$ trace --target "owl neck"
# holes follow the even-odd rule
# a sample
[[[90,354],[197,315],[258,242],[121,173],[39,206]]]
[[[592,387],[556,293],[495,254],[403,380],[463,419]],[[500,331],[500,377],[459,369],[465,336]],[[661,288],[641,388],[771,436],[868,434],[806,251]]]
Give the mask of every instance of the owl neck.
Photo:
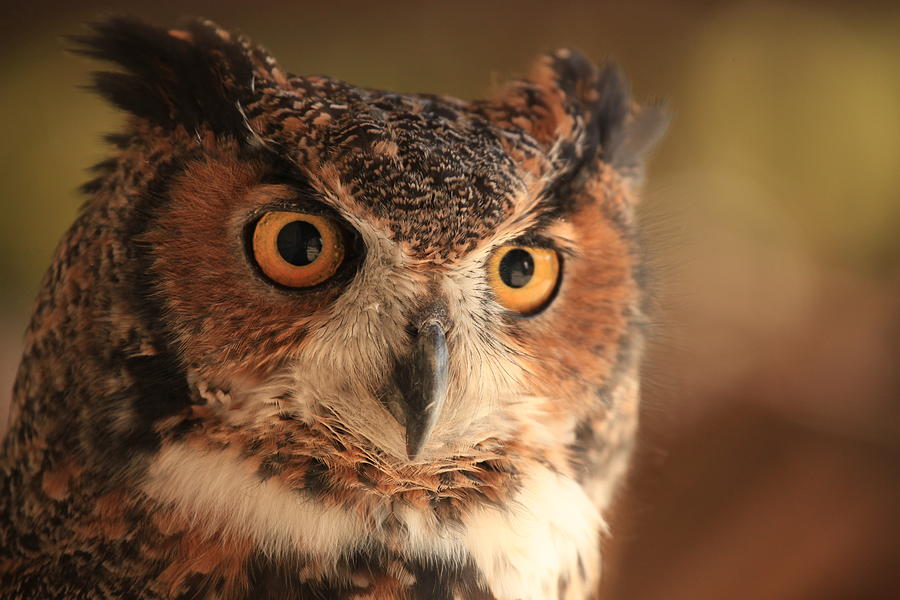
[[[164,154],[152,147],[134,146],[115,161],[106,162],[102,176],[90,185],[94,192],[56,250],[52,266],[45,275],[25,338],[25,349],[14,386],[9,434],[4,445],[7,467],[22,468],[24,456],[44,455],[43,470],[59,461],[77,461],[81,470],[102,470],[105,481],[114,481],[117,474],[133,473],[140,463],[159,446],[159,436],[153,432],[155,421],[184,410],[190,400],[184,372],[167,343],[148,273],[151,259],[146,248],[134,241],[144,230],[181,158],[171,152]]]
[[[38,555],[80,535],[69,527],[107,493],[122,494],[141,474],[161,442],[154,423],[183,409],[190,401],[185,377],[162,335],[146,277],[147,260],[143,249],[134,242],[159,195],[170,161],[150,158],[147,150],[135,149],[127,164],[106,174],[57,248],[53,264],[45,275],[26,336],[24,353],[14,385],[9,427],[0,464],[4,493],[0,494],[0,520],[6,530],[0,538],[24,544],[21,556]]]

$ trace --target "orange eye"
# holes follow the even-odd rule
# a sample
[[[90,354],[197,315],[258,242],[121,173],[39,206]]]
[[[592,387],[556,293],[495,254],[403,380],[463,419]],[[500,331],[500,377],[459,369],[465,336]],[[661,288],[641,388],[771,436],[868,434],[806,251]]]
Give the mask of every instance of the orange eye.
[[[270,212],[263,215],[256,224],[253,234],[252,243],[254,258],[260,268],[270,279],[286,287],[297,288],[311,287],[325,281],[335,273],[343,261],[345,253],[343,236],[337,225],[329,218],[317,215],[294,212]]]
[[[560,272],[560,261],[557,252],[551,249],[539,247],[530,247],[510,245],[501,247],[490,260],[489,269],[489,280],[500,304],[512,311],[525,315],[534,314],[546,306],[553,295],[558,283]]]

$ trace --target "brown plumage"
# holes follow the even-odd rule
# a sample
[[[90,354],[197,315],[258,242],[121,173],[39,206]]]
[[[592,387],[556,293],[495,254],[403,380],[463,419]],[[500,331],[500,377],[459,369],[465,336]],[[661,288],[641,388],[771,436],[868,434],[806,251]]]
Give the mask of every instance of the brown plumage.
[[[621,74],[613,67],[598,70],[576,53],[561,50],[540,60],[528,78],[505,85],[492,99],[473,102],[360,88],[330,78],[290,76],[264,50],[205,21],[169,31],[118,18],[75,40],[79,52],[118,64],[122,72],[96,74],[97,91],[130,115],[125,133],[111,137],[117,156],[99,166],[81,214],[61,243],[38,297],[15,387],[11,428],[4,447],[0,493],[0,596],[23,598],[448,598],[463,599],[590,598],[598,583],[602,512],[626,464],[636,425],[639,359],[645,321],[634,213],[642,157],[660,131],[661,112],[631,105]],[[261,223],[269,214],[291,222],[269,240]]]

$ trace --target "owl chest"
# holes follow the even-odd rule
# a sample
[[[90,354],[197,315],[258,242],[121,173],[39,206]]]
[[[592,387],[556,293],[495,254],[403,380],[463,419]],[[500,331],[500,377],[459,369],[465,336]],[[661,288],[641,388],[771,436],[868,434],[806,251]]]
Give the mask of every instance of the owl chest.
[[[275,480],[262,481],[238,459],[198,453],[183,448],[159,454],[143,492],[190,523],[215,523],[219,531],[240,532],[250,550],[242,562],[242,578],[255,594],[250,597],[422,598],[522,600],[586,598],[596,582],[600,531],[603,526],[599,511],[577,482],[548,469],[537,467],[523,474],[517,495],[501,505],[484,504],[472,508],[452,522],[444,522],[433,512],[395,503],[367,513],[304,496]],[[285,590],[303,590],[307,595],[289,596]],[[198,562],[187,556],[187,564]]]

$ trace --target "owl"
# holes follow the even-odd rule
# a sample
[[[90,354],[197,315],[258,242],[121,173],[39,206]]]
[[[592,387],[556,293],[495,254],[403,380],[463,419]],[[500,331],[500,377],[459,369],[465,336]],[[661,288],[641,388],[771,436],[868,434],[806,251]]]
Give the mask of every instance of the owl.
[[[527,77],[504,84],[486,100],[468,101],[428,94],[403,94],[359,87],[324,76],[290,76],[264,49],[207,21],[193,20],[168,30],[120,17],[100,23],[73,41],[77,51],[119,67],[93,76],[95,90],[128,115],[124,132],[108,136],[115,156],[97,165],[80,214],[59,245],[36,302],[14,388],[11,421],[0,464],[0,595],[5,598],[266,598],[510,600],[593,598],[599,581],[605,509],[626,467],[636,431],[641,350],[648,322],[635,212],[645,155],[660,135],[665,111],[633,105],[619,69],[595,67],[578,53],[564,49],[542,57]]]

